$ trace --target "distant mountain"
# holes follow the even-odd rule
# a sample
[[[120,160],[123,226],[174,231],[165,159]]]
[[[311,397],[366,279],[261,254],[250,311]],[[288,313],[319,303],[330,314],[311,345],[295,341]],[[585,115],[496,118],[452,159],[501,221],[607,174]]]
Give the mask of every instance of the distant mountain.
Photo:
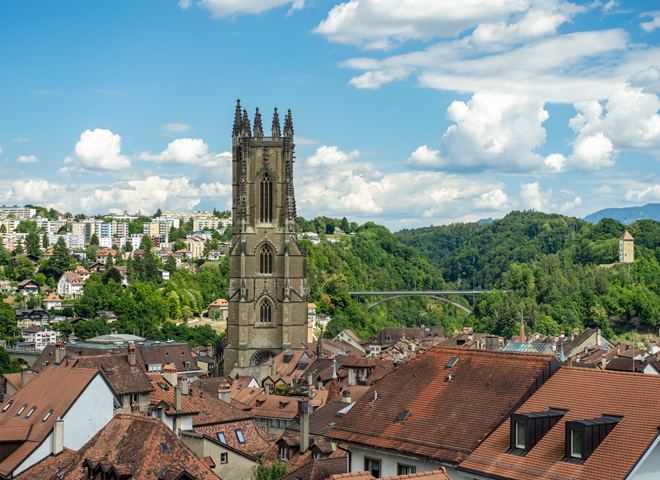
[[[584,217],[584,220],[595,224],[604,218],[611,218],[620,221],[620,222],[629,224],[637,220],[648,219],[660,221],[660,204],[652,203],[643,206],[619,208],[612,208],[604,209]]]
[[[478,224],[487,224],[491,223],[495,220],[497,220],[498,219],[494,219],[490,217],[486,219],[481,219],[476,222]]]

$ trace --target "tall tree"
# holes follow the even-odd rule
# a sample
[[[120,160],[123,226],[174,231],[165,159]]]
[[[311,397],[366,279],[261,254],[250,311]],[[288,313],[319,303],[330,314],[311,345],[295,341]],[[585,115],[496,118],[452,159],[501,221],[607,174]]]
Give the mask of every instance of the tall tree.
[[[159,207],[157,211],[153,216],[153,218],[157,218],[162,216],[162,212],[160,208]]]
[[[98,236],[95,233],[91,236],[89,245],[92,246],[92,245],[99,246],[100,244]]]
[[[42,244],[43,248],[47,250],[50,244],[49,243],[48,235],[45,233],[44,232],[42,239]]]
[[[114,261],[112,253],[108,253],[106,261],[106,270],[108,271],[113,268],[114,268]]]
[[[152,240],[149,236],[145,235],[141,238],[140,248],[149,251],[153,248],[154,245]]]
[[[31,255],[40,256],[41,252],[39,246],[40,248],[40,238],[36,231],[30,231],[26,237],[27,253]]]

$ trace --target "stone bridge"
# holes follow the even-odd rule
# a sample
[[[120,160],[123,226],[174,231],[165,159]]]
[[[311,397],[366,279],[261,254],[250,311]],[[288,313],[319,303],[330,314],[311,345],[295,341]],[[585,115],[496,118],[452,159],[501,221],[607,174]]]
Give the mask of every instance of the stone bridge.
[[[22,365],[27,365],[32,366],[35,362],[41,353],[41,350],[33,349],[25,349],[8,347],[6,350],[11,360],[16,360],[17,358]]]

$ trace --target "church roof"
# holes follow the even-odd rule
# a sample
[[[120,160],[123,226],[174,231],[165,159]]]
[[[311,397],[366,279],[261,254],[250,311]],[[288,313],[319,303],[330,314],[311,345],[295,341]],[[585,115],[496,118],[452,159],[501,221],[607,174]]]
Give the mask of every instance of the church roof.
[[[620,240],[634,240],[634,239],[630,233],[626,230],[623,235],[618,239]]]

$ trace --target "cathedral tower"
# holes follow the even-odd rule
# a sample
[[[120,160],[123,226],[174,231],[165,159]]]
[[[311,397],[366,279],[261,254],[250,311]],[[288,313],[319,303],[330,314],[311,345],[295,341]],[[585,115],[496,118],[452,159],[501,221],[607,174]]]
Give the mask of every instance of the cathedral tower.
[[[257,107],[252,131],[247,111],[241,111],[240,99],[237,104],[232,139],[232,172],[233,200],[232,209],[233,227],[230,253],[230,274],[228,291],[229,311],[227,326],[227,345],[224,352],[224,370],[227,375],[234,366],[243,367],[261,364],[289,347],[293,350],[306,349],[307,333],[307,312],[308,292],[306,274],[306,252],[297,242],[297,217],[293,181],[294,145],[291,111],[285,117],[282,133],[278,113],[275,108],[270,136],[264,136],[261,116]]]

